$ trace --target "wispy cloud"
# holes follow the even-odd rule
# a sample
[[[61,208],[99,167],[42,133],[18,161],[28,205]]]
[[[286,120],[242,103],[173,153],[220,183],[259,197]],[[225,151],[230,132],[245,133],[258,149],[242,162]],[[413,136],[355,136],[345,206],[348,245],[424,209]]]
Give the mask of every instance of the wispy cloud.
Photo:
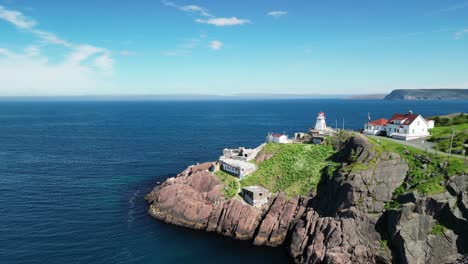
[[[111,87],[106,78],[103,78],[89,67],[77,64],[72,64],[65,61],[58,63],[49,63],[49,59],[42,54],[39,47],[29,46],[23,52],[17,53],[10,50],[0,48],[0,78],[2,82],[0,89],[0,95],[5,96],[44,96],[67,95],[80,95],[102,93],[106,93],[106,90],[111,93]],[[99,67],[105,67],[104,63]]]
[[[0,5],[0,19],[9,23],[16,27],[29,33],[37,38],[36,43],[29,45],[21,52],[0,48],[0,78],[2,82],[0,89],[0,95],[73,95],[78,94],[101,93],[107,79],[105,76],[112,75],[114,63],[110,50],[88,44],[76,44],[66,40],[51,32],[37,28],[38,23],[33,19],[16,10],[10,10]],[[65,48],[67,54],[63,61],[53,62],[40,50],[46,45],[57,45]]]
[[[32,30],[31,32],[41,39],[42,42],[46,44],[63,45],[61,46],[69,47],[69,48],[73,46],[72,44],[65,40],[50,32],[39,30]]]
[[[10,23],[18,28],[26,30],[37,37],[44,45],[52,44],[53,45],[59,45],[68,48],[71,52],[67,59],[67,62],[75,65],[86,61],[95,55],[94,61],[91,65],[95,68],[100,70],[107,74],[111,73],[112,71],[114,60],[112,59],[110,51],[106,49],[87,44],[75,44],[65,40],[53,33],[39,29],[37,29],[37,22],[33,19],[26,16],[21,12],[13,10],[9,10],[0,5],[0,19]]]
[[[213,17],[206,8],[200,6],[194,5],[179,5],[171,1],[163,0],[162,3],[167,6],[172,7],[185,12],[206,17]]]
[[[210,42],[210,47],[211,49],[216,51],[221,49],[223,45],[223,43],[222,42],[218,40],[215,40]]]
[[[250,20],[245,19],[241,19],[234,17],[230,17],[232,18],[213,18],[205,20],[206,19],[196,19],[195,21],[198,23],[207,24],[221,27],[224,26],[229,26],[242,25],[250,23]]]
[[[275,18],[279,18],[280,17],[289,14],[285,11],[271,11],[266,14],[269,16],[271,16]]]
[[[28,29],[32,28],[37,25],[36,21],[25,16],[20,12],[19,11],[9,10],[0,5],[0,18],[13,24],[19,28],[24,29]]]
[[[203,36],[199,36],[201,37],[183,40],[180,44],[179,43],[175,49],[164,52],[163,51],[163,55],[168,56],[176,56],[187,55],[191,53],[193,49],[194,49],[199,46]]]
[[[454,35],[455,39],[458,39],[456,40],[463,38],[467,33],[468,35],[468,29],[464,29],[462,30],[461,30],[455,33]]]
[[[203,19],[199,18],[194,21],[198,23],[213,25],[221,27],[222,26],[231,26],[242,25],[250,23],[250,20],[246,19],[240,19],[236,17],[229,17],[231,18],[223,17],[217,17],[209,12],[209,10],[203,7],[195,5],[179,5],[171,1],[166,0],[162,0],[162,3],[167,6],[175,8],[181,11],[199,16],[204,17]]]

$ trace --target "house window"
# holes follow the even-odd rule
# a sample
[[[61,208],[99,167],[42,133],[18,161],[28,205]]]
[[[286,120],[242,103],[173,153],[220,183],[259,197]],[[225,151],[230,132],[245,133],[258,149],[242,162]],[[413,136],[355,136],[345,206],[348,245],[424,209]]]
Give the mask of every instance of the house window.
[[[417,124],[417,126],[420,126],[420,121],[418,121]]]
[[[415,130],[413,128],[412,131],[413,135],[415,132]]]

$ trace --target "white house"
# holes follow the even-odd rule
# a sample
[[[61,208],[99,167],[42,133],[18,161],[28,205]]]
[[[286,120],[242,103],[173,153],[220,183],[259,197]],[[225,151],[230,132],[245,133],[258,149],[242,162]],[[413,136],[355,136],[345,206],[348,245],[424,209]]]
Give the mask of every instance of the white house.
[[[398,139],[407,140],[422,138],[429,136],[429,129],[434,128],[434,121],[424,119],[421,115],[413,114],[411,110],[408,114],[394,114],[388,121],[386,125],[386,132],[387,136]]]
[[[376,120],[367,122],[364,126],[364,130],[363,132],[364,134],[373,135],[377,135],[381,133],[386,131],[386,126],[388,122],[388,120],[384,118],[381,118]]]
[[[283,143],[281,144],[289,143],[288,136],[283,134],[277,134],[269,133],[266,138],[267,143]]]

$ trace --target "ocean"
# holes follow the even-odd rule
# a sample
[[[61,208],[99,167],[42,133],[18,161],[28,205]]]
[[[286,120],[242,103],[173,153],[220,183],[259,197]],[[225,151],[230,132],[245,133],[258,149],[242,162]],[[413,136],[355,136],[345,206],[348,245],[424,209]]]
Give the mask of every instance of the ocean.
[[[343,117],[345,128],[357,130],[363,127],[369,112],[372,119],[391,116],[395,112],[412,111],[426,116],[456,112],[468,112],[468,101],[409,101],[308,99],[302,100],[189,101],[107,102],[24,102],[18,101],[0,102],[0,263],[244,263],[288,263],[288,256],[282,248],[253,247],[247,242],[235,241],[213,234],[166,225],[148,216],[144,197],[156,183],[174,175],[193,163],[216,160],[224,147],[254,147],[263,142],[268,131],[292,135],[297,131],[306,131],[314,125],[317,112],[325,111],[329,126],[343,126]]]

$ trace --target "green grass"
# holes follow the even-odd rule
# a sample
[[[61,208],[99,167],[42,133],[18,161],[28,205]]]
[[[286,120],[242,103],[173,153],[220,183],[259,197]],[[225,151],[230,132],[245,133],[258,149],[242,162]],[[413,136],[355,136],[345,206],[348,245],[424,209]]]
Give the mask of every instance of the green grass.
[[[462,154],[468,150],[464,147],[464,143],[468,141],[468,114],[458,114],[460,115],[444,116],[440,116],[432,117],[431,119],[435,120],[435,125],[436,127],[431,130],[431,137],[427,140],[435,142],[435,147],[439,150],[445,152],[450,152],[451,137],[452,135],[452,128],[454,131],[454,135],[452,147],[452,153],[457,154]]]
[[[447,229],[447,228],[443,226],[443,225],[438,222],[436,222],[432,228],[431,232],[429,233],[440,236],[444,236],[444,234]]]
[[[389,247],[389,241],[384,239],[383,239],[378,242],[380,242],[380,246],[382,250],[388,249]]]
[[[214,174],[217,178],[219,180],[224,184],[225,188],[223,192],[225,198],[229,199],[233,197],[238,193],[239,185],[237,178],[225,172],[219,170],[214,173]]]
[[[449,126],[435,127],[432,130],[431,128],[431,133],[432,137],[440,138],[441,137],[450,137],[450,136],[452,132],[452,127],[455,131],[455,133],[459,132],[466,131],[468,130],[468,123],[464,124],[462,124]]]
[[[428,118],[431,119],[435,121],[435,125],[436,127],[443,126],[449,126],[463,124],[467,124],[468,122],[468,114],[461,113],[463,114],[453,115],[449,115],[452,117],[446,116],[438,116]]]
[[[384,208],[387,210],[396,210],[400,208],[401,208],[401,203],[400,205],[397,201],[391,200],[386,203]]]
[[[311,190],[315,190],[321,178],[325,173],[329,174],[337,168],[335,163],[330,161],[331,157],[335,152],[331,146],[321,145],[299,144],[278,144],[270,143],[265,146],[262,152],[274,154],[272,158],[257,165],[259,169],[241,181],[241,186],[259,185],[263,186],[273,192],[284,191],[288,197],[308,194]]]
[[[440,193],[445,191],[445,187],[440,184],[440,182],[444,182],[449,177],[457,174],[468,173],[468,166],[465,165],[464,161],[458,158],[448,158],[444,156],[438,156],[434,154],[430,154],[423,151],[387,140],[383,138],[381,139],[369,138],[378,152],[387,151],[395,152],[404,158],[407,162],[409,166],[409,171],[403,185],[397,188],[394,193],[396,195],[402,194],[408,191],[417,190],[420,194],[428,195]],[[417,158],[418,155],[429,158],[431,161],[425,165],[421,160]],[[445,161],[449,162],[445,168],[442,168],[438,165]],[[404,185],[410,185],[409,189],[405,191]],[[427,166],[424,170],[423,166]]]

